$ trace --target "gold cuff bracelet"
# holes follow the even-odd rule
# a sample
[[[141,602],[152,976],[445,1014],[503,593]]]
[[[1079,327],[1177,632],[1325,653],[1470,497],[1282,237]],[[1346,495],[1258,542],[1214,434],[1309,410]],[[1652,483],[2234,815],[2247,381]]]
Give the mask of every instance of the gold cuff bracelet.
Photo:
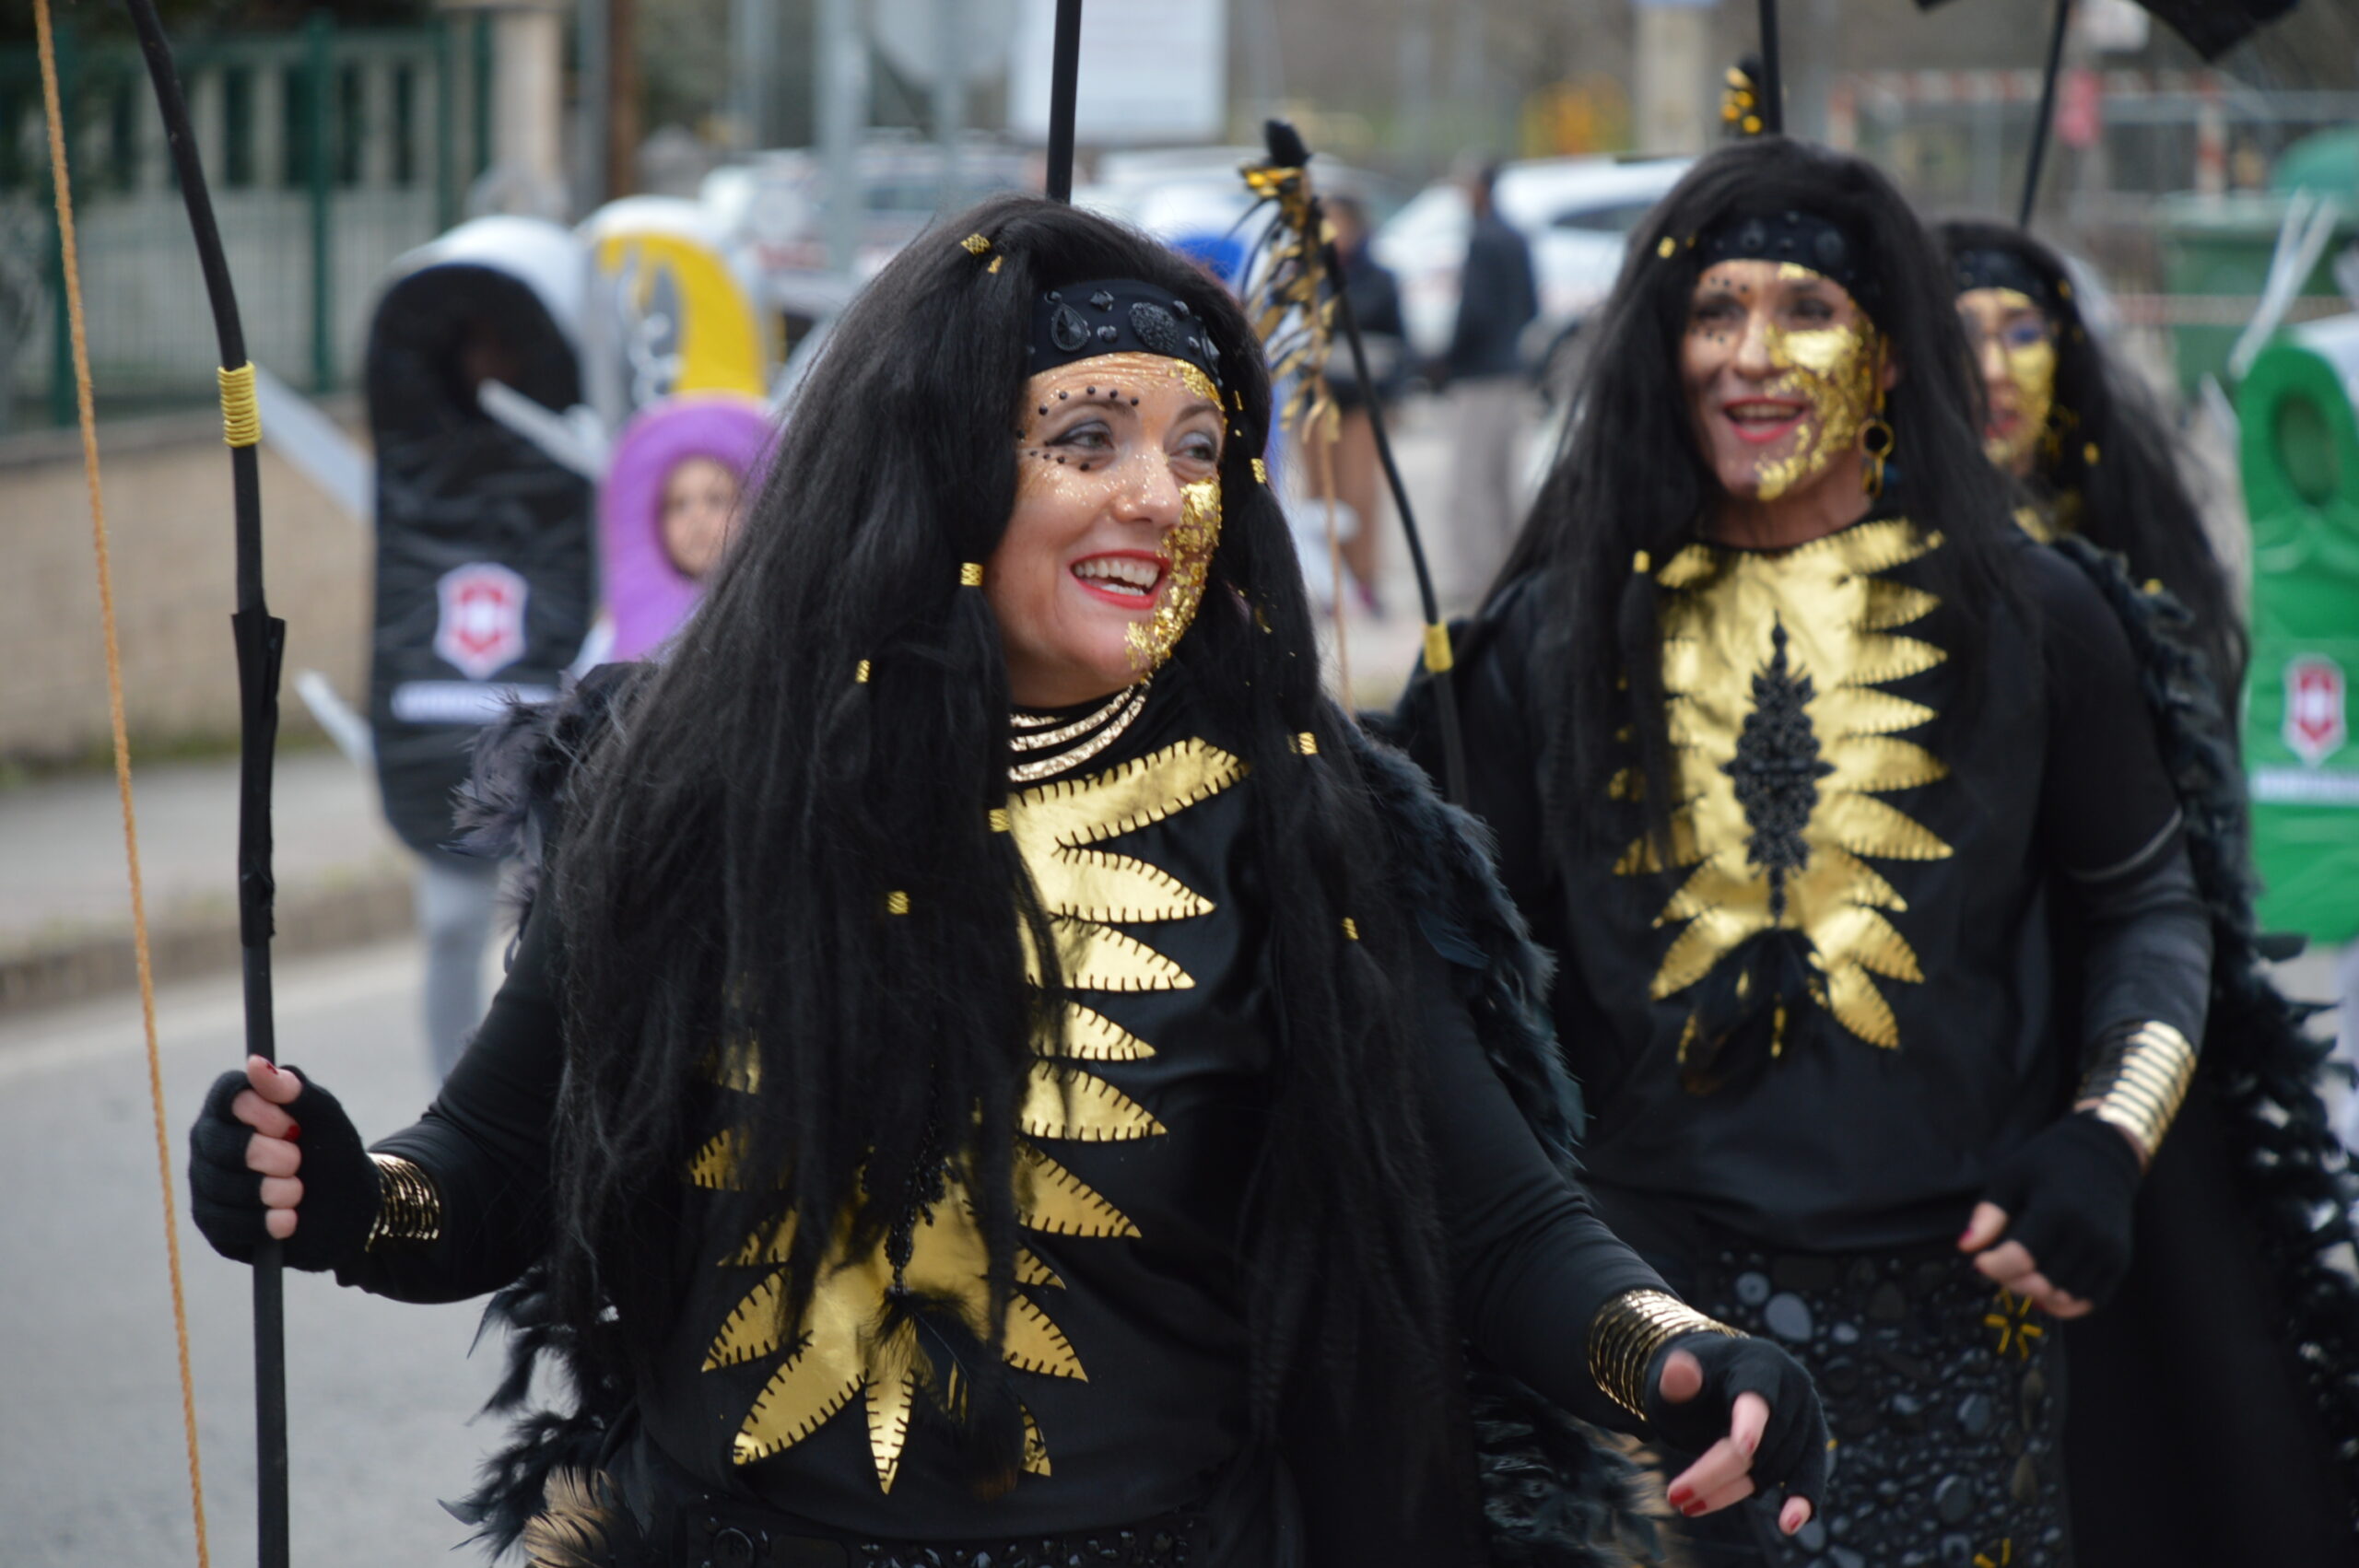
[[[368,1237],[367,1248],[372,1250],[380,1241],[428,1243],[440,1239],[442,1226],[442,1208],[438,1189],[431,1176],[422,1168],[405,1158],[385,1153],[370,1153],[380,1178],[380,1199],[377,1214]]]
[[[2077,1103],[2126,1133],[2150,1164],[2185,1098],[2196,1067],[2197,1051],[2178,1030],[2165,1023],[2151,1021],[2109,1030],[2083,1082]]]
[[[1612,1297],[1596,1314],[1588,1332],[1588,1365],[1594,1383],[1609,1398],[1636,1417],[1645,1417],[1645,1378],[1657,1352],[1673,1340],[1694,1333],[1715,1333],[1732,1338],[1745,1338],[1741,1332],[1698,1312],[1664,1292],[1641,1288]]]

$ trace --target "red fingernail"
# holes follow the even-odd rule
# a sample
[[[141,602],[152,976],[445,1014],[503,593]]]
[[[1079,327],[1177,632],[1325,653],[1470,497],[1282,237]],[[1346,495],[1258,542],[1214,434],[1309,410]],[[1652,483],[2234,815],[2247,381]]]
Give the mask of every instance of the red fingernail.
[[[1743,1452],[1748,1456],[1754,1455],[1757,1447],[1758,1436],[1753,1435],[1746,1438],[1743,1445]]]
[[[1670,1503],[1676,1507],[1685,1507],[1693,1499],[1693,1491],[1685,1487],[1676,1487],[1670,1490],[1667,1495]]]
[[[1680,1510],[1684,1515],[1690,1517],[1699,1516],[1706,1511],[1700,1502],[1692,1502],[1682,1506]]]
[[[288,1141],[299,1140],[301,1133],[300,1124],[290,1120],[284,1135],[285,1139]]]

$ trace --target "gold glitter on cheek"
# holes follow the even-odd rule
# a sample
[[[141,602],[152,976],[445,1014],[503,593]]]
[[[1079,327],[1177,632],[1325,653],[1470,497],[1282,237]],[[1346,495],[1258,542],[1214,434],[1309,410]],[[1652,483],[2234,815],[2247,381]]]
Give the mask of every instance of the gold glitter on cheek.
[[[1785,372],[1771,389],[1806,399],[1813,412],[1800,428],[1798,444],[1788,456],[1760,464],[1759,499],[1775,500],[1822,474],[1845,452],[1855,451],[1875,405],[1879,370],[1878,339],[1872,327],[1842,325],[1797,331],[1770,327],[1766,333],[1771,364]]]
[[[2054,404],[2057,362],[2054,344],[2045,337],[2025,345],[2002,345],[2001,352],[2008,377],[2015,388],[2018,420],[2012,433],[2003,442],[1994,441],[1989,445],[2004,450],[1990,452],[1993,462],[2012,472],[2028,470],[2026,459],[2043,438]]]
[[[1172,563],[1156,608],[1148,619],[1127,627],[1125,638],[1132,667],[1143,675],[1165,663],[1193,621],[1203,600],[1222,524],[1221,482],[1216,474],[1180,486],[1180,521],[1165,538],[1164,546]]]

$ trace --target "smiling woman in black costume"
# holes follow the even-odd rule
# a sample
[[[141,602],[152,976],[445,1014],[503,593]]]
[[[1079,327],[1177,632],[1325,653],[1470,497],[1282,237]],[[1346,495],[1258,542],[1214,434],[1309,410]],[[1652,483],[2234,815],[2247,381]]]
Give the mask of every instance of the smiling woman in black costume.
[[[2056,253],[2017,228],[1961,218],[1939,226],[1954,270],[1959,311],[1974,346],[1985,390],[1984,440],[1989,460],[2025,488],[2027,509],[2018,514],[2043,539],[2071,532],[2125,558],[2135,579],[2162,582],[2193,614],[2198,636],[2229,703],[2241,684],[2247,645],[2231,588],[2177,465],[2164,416],[2086,326],[2069,272]]]
[[[2133,1193],[2181,1092],[2204,1017],[2208,930],[2121,629],[2082,574],[2019,532],[1976,431],[1974,374],[1940,256],[1899,194],[1862,161],[1773,137],[1704,158],[1644,225],[1603,311],[1564,448],[1499,586],[1459,647],[1473,806],[1496,830],[1504,881],[1561,965],[1553,997],[1559,1035],[1594,1116],[1584,1166],[1601,1211],[1692,1300],[1794,1344],[1825,1388],[1838,1445],[1825,1519],[1788,1542],[1747,1508],[1695,1526],[1697,1560],[1716,1564],[2003,1562],[2060,1568],[2071,1562],[2059,1457],[2053,1315],[2076,1316],[2105,1301],[2126,1266]],[[2059,999],[2052,948],[2061,939],[2083,951],[2079,1011]],[[1402,714],[1421,755],[1438,748],[1422,682]]]
[[[1567,1176],[1567,1101],[1523,996],[1540,976],[1466,831],[1402,762],[1367,745],[1320,693],[1310,614],[1257,452],[1270,419],[1268,381],[1238,309],[1178,259],[1136,235],[1062,205],[1011,197],[903,252],[854,305],[793,409],[766,490],[705,606],[665,663],[560,719],[524,807],[558,844],[510,977],[480,1037],[425,1119],[368,1154],[325,1091],[260,1064],[218,1084],[194,1137],[199,1223],[231,1256],[291,1229],[289,1261],[391,1296],[449,1300],[503,1286],[539,1261],[544,1287],[508,1314],[569,1352],[584,1408],[530,1431],[478,1506],[546,1562],[1248,1564],[1472,1562],[1478,1515],[1464,1345],[1564,1407],[1705,1453],[1681,1491],[1696,1511],[1790,1479],[1798,1527],[1823,1463],[1815,1396],[1786,1353],[1690,1313],[1596,1219]],[[1643,1542],[1618,1470],[1556,1411],[1480,1395],[1495,1476],[1522,1467],[1487,1511],[1520,1563],[1625,1562]],[[1576,1478],[1537,1483],[1548,1448]]]

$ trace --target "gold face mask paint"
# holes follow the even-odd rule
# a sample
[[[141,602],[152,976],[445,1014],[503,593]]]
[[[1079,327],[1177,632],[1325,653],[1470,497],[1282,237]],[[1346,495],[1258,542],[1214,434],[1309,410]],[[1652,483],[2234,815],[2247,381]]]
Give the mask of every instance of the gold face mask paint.
[[[1181,521],[1165,538],[1172,564],[1159,603],[1149,621],[1131,626],[1125,634],[1134,671],[1144,675],[1165,663],[1192,622],[1203,600],[1222,523],[1222,497],[1218,474],[1181,486]]]
[[[1974,338],[1993,415],[1983,432],[1986,455],[1996,467],[2019,476],[2030,474],[2054,407],[2057,359],[2053,330],[2032,298],[2009,287],[1967,290],[1958,297],[1958,307],[1970,338]]]
[[[1859,460],[1862,436],[1880,406],[1885,345],[1872,322],[1851,303],[1840,285],[1804,266],[1739,258],[1709,268],[1697,287],[1682,362],[1699,436],[1731,491],[1770,502],[1805,489],[1839,465]],[[1719,410],[1754,396],[1797,407],[1792,435],[1739,456],[1715,422]],[[1805,308],[1814,300],[1825,311],[1813,322]],[[1751,369],[1738,368],[1744,357],[1757,353]],[[1740,469],[1750,469],[1750,484],[1736,477]]]
[[[1772,325],[1766,330],[1770,361],[1784,373],[1766,390],[1806,399],[1813,411],[1794,451],[1787,456],[1762,463],[1759,499],[1772,501],[1816,478],[1843,456],[1858,452],[1862,433],[1876,412],[1882,357],[1881,336],[1862,321],[1859,326],[1832,326],[1794,332]]]

